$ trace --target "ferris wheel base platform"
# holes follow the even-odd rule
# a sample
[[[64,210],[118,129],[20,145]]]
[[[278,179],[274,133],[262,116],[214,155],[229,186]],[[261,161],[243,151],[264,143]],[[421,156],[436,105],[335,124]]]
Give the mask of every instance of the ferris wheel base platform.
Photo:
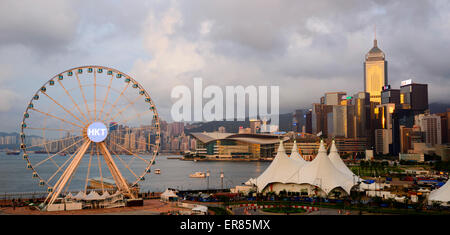
[[[126,202],[126,207],[130,207],[143,206],[144,204],[143,199],[141,198],[137,198],[139,199],[127,199]]]

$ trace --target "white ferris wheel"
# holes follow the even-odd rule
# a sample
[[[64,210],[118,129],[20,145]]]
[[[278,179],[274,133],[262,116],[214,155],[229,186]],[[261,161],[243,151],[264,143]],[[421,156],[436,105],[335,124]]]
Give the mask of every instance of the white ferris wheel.
[[[44,203],[46,205],[53,204],[58,197],[72,191],[90,191],[95,190],[103,192],[110,190],[118,191],[128,198],[136,199],[140,184],[154,163],[160,147],[160,127],[158,114],[154,103],[147,91],[135,80],[126,74],[114,69],[102,66],[82,66],[67,70],[54,76],[41,87],[32,97],[23,115],[21,126],[21,148],[29,169],[39,185],[47,187],[48,195]]]

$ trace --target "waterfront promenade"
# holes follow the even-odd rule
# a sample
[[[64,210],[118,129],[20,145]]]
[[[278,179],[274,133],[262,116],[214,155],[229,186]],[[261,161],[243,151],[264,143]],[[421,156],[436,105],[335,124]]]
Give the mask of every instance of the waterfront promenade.
[[[174,204],[162,202],[158,199],[153,199],[149,200],[144,200],[144,205],[136,207],[107,208],[97,209],[90,209],[67,211],[54,211],[56,212],[41,211],[31,208],[27,206],[23,207],[10,207],[0,208],[0,215],[108,215],[122,215],[120,214],[129,215],[153,215],[166,214],[171,212],[180,211],[190,212],[191,210],[187,208],[178,207]]]

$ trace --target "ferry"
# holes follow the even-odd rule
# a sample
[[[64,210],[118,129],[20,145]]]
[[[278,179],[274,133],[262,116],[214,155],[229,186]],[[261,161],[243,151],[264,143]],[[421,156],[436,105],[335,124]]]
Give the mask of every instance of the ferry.
[[[206,174],[202,172],[195,172],[194,174],[190,174],[189,177],[192,178],[205,178],[206,176]]]
[[[19,155],[20,153],[20,151],[19,150],[16,150],[12,151],[7,151],[6,154],[9,155]]]
[[[160,172],[161,174],[160,169],[155,169],[155,174],[160,174]]]

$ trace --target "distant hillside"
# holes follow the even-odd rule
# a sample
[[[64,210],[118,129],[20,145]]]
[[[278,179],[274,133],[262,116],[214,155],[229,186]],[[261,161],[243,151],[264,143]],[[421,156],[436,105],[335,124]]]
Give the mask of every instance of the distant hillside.
[[[214,121],[210,122],[194,123],[197,127],[189,129],[185,128],[185,133],[187,134],[197,132],[201,132],[205,131],[208,132],[212,132],[217,131],[220,126],[225,126],[226,132],[233,133],[237,133],[240,127],[246,128],[250,127],[250,123],[248,118],[246,118],[245,121]],[[284,114],[279,114],[279,131],[290,131],[292,127],[292,120],[293,116],[292,113],[288,113]]]
[[[450,108],[450,104],[440,103],[430,103],[429,105],[430,113],[443,113],[447,111],[447,108]]]
[[[249,121],[248,119],[244,121],[215,121],[199,123],[195,124],[200,126],[194,128],[188,129],[185,128],[185,133],[188,134],[198,132],[204,132],[204,131],[208,132],[212,132],[217,131],[220,126],[224,126],[227,132],[233,133],[237,133],[240,127],[246,128],[250,126]]]
[[[15,132],[8,133],[4,132],[0,132],[0,136],[18,136],[19,134]]]

